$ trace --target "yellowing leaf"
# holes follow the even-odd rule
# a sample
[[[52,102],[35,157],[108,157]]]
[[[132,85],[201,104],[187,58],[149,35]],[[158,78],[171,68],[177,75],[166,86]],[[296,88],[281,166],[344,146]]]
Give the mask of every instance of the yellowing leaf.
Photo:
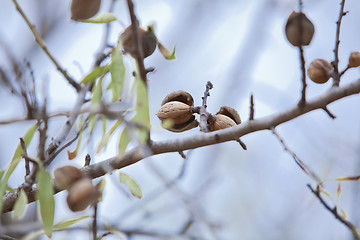
[[[76,158],[78,152],[81,145],[82,138],[83,132],[82,130],[79,134],[79,135],[75,149],[75,150],[71,152],[72,151],[67,151],[68,159],[70,160],[74,160],[72,159]]]
[[[38,190],[36,194],[36,198],[39,202],[40,208],[40,212],[42,220],[43,229],[44,229],[46,235],[50,238],[51,238],[52,234],[54,218],[55,206],[54,195],[53,197],[54,191],[52,183],[52,180],[48,172],[44,169],[40,169],[37,176]]]
[[[16,201],[14,206],[13,217],[15,219],[21,219],[24,215],[26,207],[27,203],[28,205],[28,200],[26,195],[23,189],[21,189],[19,196],[18,194],[18,199]]]
[[[129,176],[126,174],[122,172],[119,173],[120,182],[125,185],[127,186],[130,191],[132,195],[140,199],[143,197],[143,194],[141,189],[134,179]]]
[[[90,218],[90,216],[81,216],[81,217],[65,220],[58,223],[54,225],[53,230],[54,231],[59,231],[64,230],[77,223],[81,221],[82,220]]]
[[[3,196],[5,192],[5,190],[7,186],[8,181],[11,175],[20,161],[23,153],[23,150],[19,142],[12,159],[8,168],[0,183],[0,213],[2,212]],[[35,124],[26,132],[23,138],[26,147],[28,147],[35,133],[37,128],[37,124]]]
[[[168,60],[172,60],[176,59],[175,54],[175,46],[174,46],[172,51],[171,51],[168,49],[163,45],[159,42],[158,43],[158,47],[160,51],[164,58]]]
[[[347,216],[346,212],[341,208],[340,207],[341,216],[342,216],[345,221],[347,217]]]
[[[93,105],[97,105],[101,104],[102,100],[102,79],[101,77],[95,86],[93,90],[93,95],[91,100],[91,104]]]
[[[98,16],[94,18],[85,20],[80,21],[82,22],[89,23],[109,23],[118,19],[116,17],[113,13],[105,12],[103,13],[102,13]]]
[[[125,69],[126,71],[123,61],[123,56],[121,52],[121,46],[117,46],[117,48],[112,52],[111,59],[110,71],[111,75],[111,80],[110,89],[111,87],[113,93],[112,100],[112,101],[116,101],[121,99],[122,94],[125,80]]]

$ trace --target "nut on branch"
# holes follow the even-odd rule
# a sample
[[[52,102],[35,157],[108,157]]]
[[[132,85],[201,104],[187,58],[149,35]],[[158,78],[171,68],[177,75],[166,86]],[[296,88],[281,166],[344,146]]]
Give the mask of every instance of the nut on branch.
[[[71,19],[76,21],[80,20],[84,20],[88,19],[92,17],[98,12],[100,8],[101,0],[72,0],[71,5]]]
[[[194,103],[192,96],[188,93],[183,91],[178,91],[170,94],[166,96],[162,103],[161,107],[158,112],[157,116],[162,122],[162,126],[166,129],[173,132],[182,132],[193,128],[198,126],[198,122],[196,121],[194,116],[192,110]]]
[[[214,117],[209,119],[208,126],[210,131],[215,131],[235,126],[241,123],[241,120],[239,115],[237,111],[231,107],[227,106],[223,106],[219,111]]]
[[[359,67],[360,65],[360,53],[359,51],[355,51],[350,54],[349,60],[348,67],[351,68]]]
[[[93,204],[97,201],[101,194],[97,187],[93,185],[91,179],[85,178],[76,182],[69,190],[67,201],[70,210],[74,211],[81,211],[86,209],[89,205]]]
[[[320,84],[326,83],[330,78],[331,77],[331,73],[333,69],[333,67],[327,60],[323,59],[315,59],[315,60],[311,62],[308,68],[307,73],[310,79],[314,82]]]
[[[73,166],[62,166],[64,167],[57,168],[54,172],[54,183],[57,188],[63,190],[68,189],[76,182],[83,178],[82,172],[77,168]]]
[[[298,12],[293,11],[288,18],[285,28],[285,33],[288,40],[293,46],[304,46],[309,45],[313,37],[315,29],[313,24],[307,17],[304,13]]]
[[[143,56],[145,58],[151,55],[152,55],[156,48],[157,44],[157,39],[151,27],[149,26],[146,31],[142,28],[139,28],[139,31],[141,39],[142,44]],[[120,40],[122,45],[125,52],[125,53],[129,53],[133,58],[136,58],[135,51],[134,53],[136,44],[134,40],[135,39],[131,25],[127,27],[126,27],[124,31],[120,36]]]

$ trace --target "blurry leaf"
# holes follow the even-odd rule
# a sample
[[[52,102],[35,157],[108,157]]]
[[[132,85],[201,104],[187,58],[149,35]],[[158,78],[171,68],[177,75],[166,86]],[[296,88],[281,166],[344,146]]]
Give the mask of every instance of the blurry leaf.
[[[101,104],[102,100],[102,80],[103,80],[101,77],[93,89],[93,95],[91,100],[91,104],[93,105],[97,105]]]
[[[112,52],[111,56],[111,60],[110,71],[112,79],[111,80],[111,85],[110,85],[113,92],[113,94],[112,101],[116,101],[121,99],[124,84],[125,78],[125,67],[123,63],[123,57],[121,51],[121,46],[117,46],[117,48]]]
[[[85,20],[80,21],[82,22],[89,23],[109,23],[118,19],[116,17],[113,13],[105,12],[103,13],[102,13],[98,16],[94,18]]]
[[[84,120],[83,116],[81,116],[78,118],[76,130],[79,131],[80,131],[84,124]]]
[[[105,189],[106,183],[106,182],[105,178],[102,178],[96,186],[97,187],[99,192],[100,192],[100,196],[98,200],[98,202],[101,202],[103,199],[103,193]]]
[[[326,191],[322,189],[320,189],[320,192],[327,196],[327,197],[331,198],[331,195]]]
[[[159,42],[158,43],[158,47],[160,51],[164,58],[168,60],[172,60],[176,59],[175,54],[175,46],[174,46],[172,51],[170,53],[170,50],[168,49],[163,45]]]
[[[0,180],[1,180],[3,175],[5,171],[6,170],[0,170]]]
[[[353,176],[351,177],[344,177],[336,178],[335,181],[356,181],[360,179],[360,176]]]
[[[102,118],[102,124],[103,136],[106,132],[107,122],[107,118],[104,116]]]
[[[54,191],[52,181],[52,180],[48,172],[44,169],[40,169],[38,173],[37,178],[38,190],[36,194],[36,198],[39,202],[40,208],[40,212],[42,220],[43,228],[45,232],[46,235],[50,238],[51,238],[53,226],[54,218],[55,205],[54,196],[53,197]]]
[[[341,190],[342,192],[341,187],[341,185],[339,184],[337,188],[337,192],[336,197],[337,195],[337,201],[339,199],[341,195]]]
[[[347,218],[347,216],[346,212],[342,209],[344,208],[340,208],[341,215],[345,221]]]
[[[84,20],[92,17],[99,11],[101,3],[101,0],[72,0],[71,5],[71,19],[76,21],[80,20]]]
[[[69,151],[67,151],[69,161],[70,160],[74,160],[72,159],[76,158],[78,152],[80,148],[82,139],[83,132],[82,130],[79,134],[79,137],[78,137],[76,146],[74,151],[73,152]]]
[[[101,139],[96,151],[96,153],[98,153],[102,150],[104,149],[108,142],[111,136],[114,132],[119,126],[121,123],[121,122],[119,119],[109,131],[105,133]]]
[[[19,219],[23,217],[25,212],[26,206],[28,204],[28,200],[26,195],[23,189],[21,189],[20,194],[19,194],[14,206],[13,210],[13,218],[15,219]]]
[[[148,137],[150,129],[150,122],[149,109],[148,96],[147,87],[145,83],[139,78],[137,77],[137,84],[136,105],[136,113],[133,119],[133,121],[139,124],[145,128],[139,128],[137,129],[138,135],[138,139],[141,145],[142,144],[146,144],[148,140]]]
[[[86,76],[84,78],[80,83],[93,83],[101,76],[105,75],[109,70],[109,66],[107,65],[103,66],[96,67],[92,72],[91,72]]]
[[[15,192],[16,190],[10,187],[8,186],[10,185],[7,185],[5,190],[9,192]]]
[[[96,122],[96,118],[95,115],[91,115],[90,117],[89,115],[89,120],[90,136],[91,136],[93,132],[97,121]]]
[[[40,239],[41,236],[45,234],[44,231],[45,230],[40,230],[32,232],[31,232],[20,239],[23,240],[36,240]]]
[[[5,190],[7,186],[8,181],[11,175],[20,161],[23,153],[23,150],[20,143],[19,143],[16,149],[12,159],[8,168],[0,183],[0,213],[2,212],[3,196],[5,192]],[[25,134],[23,138],[26,147],[28,147],[35,133],[37,128],[37,124],[34,124]]]
[[[126,128],[124,128],[120,136],[118,147],[118,154],[119,156],[123,156],[127,147],[131,140],[131,139],[128,133]]]
[[[53,230],[53,231],[57,231],[64,230],[77,223],[81,221],[82,220],[89,218],[91,217],[89,216],[82,216],[80,217],[71,219],[62,221],[54,225]]]
[[[141,189],[134,179],[129,176],[126,174],[122,172],[119,173],[120,182],[125,185],[127,186],[130,191],[132,195],[140,199],[143,197],[143,194]]]

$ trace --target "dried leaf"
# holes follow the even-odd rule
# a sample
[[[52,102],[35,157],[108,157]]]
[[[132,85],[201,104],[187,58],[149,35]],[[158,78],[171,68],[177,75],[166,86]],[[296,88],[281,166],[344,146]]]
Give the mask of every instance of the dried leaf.
[[[80,20],[84,20],[92,17],[98,12],[100,8],[101,0],[72,0],[71,5],[71,19],[76,21]]]
[[[335,181],[358,181],[360,178],[360,174],[359,176],[345,177],[336,178]]]
[[[172,51],[171,51],[168,49],[163,45],[159,42],[158,43],[158,47],[160,51],[164,58],[168,60],[172,60],[176,59],[175,54],[175,46],[174,46]]]
[[[78,137],[76,146],[74,151],[70,152],[72,151],[67,151],[68,159],[70,160],[74,160],[72,159],[76,158],[78,152],[80,148],[82,139],[83,132],[82,130],[79,134],[79,137]]]

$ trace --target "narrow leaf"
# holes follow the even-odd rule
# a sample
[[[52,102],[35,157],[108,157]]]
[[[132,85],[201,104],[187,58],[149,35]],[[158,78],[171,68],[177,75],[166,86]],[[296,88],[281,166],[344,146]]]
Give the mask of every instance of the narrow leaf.
[[[126,174],[122,172],[119,173],[120,182],[125,185],[127,186],[130,191],[132,195],[140,199],[143,197],[143,194],[141,189],[134,179],[129,176]]]
[[[105,12],[103,13],[102,13],[98,16],[94,18],[85,20],[80,21],[82,22],[89,23],[109,23],[118,19],[116,17],[113,13]]]
[[[347,215],[343,208],[340,208],[341,215],[345,221],[347,219]]]
[[[46,235],[50,238],[51,238],[53,226],[54,218],[55,203],[53,194],[54,194],[53,186],[52,184],[52,180],[49,174],[46,170],[42,169],[40,169],[37,176],[38,190],[36,194],[36,198],[39,202],[40,208],[40,212],[42,220],[43,229],[44,229]]]
[[[18,199],[16,201],[14,206],[13,217],[15,219],[21,219],[24,215],[26,207],[27,203],[28,205],[28,200],[26,195],[23,189],[21,189],[19,196],[18,194]]]
[[[118,121],[116,121],[112,128],[107,132],[103,135],[97,148],[96,153],[98,153],[102,151],[104,149],[108,142],[111,136],[118,127],[120,126],[121,122],[119,119]]]
[[[20,239],[23,240],[36,240],[40,239],[41,236],[44,235],[44,230],[37,230],[39,231],[35,231],[31,232]]]
[[[344,177],[336,178],[335,181],[356,181],[360,179],[360,176],[352,176],[350,177]]]
[[[74,151],[70,152],[72,151],[67,151],[68,159],[70,160],[74,160],[72,159],[76,158],[78,152],[80,148],[82,139],[83,132],[82,130],[79,134],[79,137],[78,137],[76,146]]]
[[[158,47],[160,51],[164,58],[168,60],[172,60],[176,59],[175,54],[175,46],[174,46],[172,51],[171,51],[164,46],[164,45],[159,42],[158,43]]]
[[[109,66],[107,65],[103,66],[101,66],[97,67],[91,72],[86,76],[84,78],[80,83],[93,83],[100,77],[106,74],[109,70]]]
[[[124,128],[120,136],[118,147],[118,154],[119,156],[123,156],[127,147],[131,140],[131,139],[126,128]]]
[[[110,88],[112,89],[113,93],[112,100],[113,102],[121,99],[122,94],[124,85],[125,77],[125,67],[123,61],[123,56],[121,52],[121,46],[118,45],[116,49],[112,52],[111,59],[110,71],[112,79],[111,80]]]
[[[146,84],[139,78],[136,78],[137,82],[136,106],[136,113],[133,119],[133,121],[143,126],[143,128],[138,128],[138,139],[141,145],[142,144],[146,144],[148,140],[148,136],[150,129],[150,119],[149,112],[148,93]]]
[[[338,184],[336,196],[337,196],[337,200],[340,198],[342,190],[341,191],[341,186],[342,185]]]
[[[102,79],[101,77],[95,86],[93,90],[93,95],[91,100],[91,104],[93,105],[97,105],[101,104],[102,100]]]
[[[322,189],[320,189],[320,192],[324,194],[328,197],[331,198],[331,195],[326,191]]]
[[[77,223],[81,221],[82,220],[90,218],[90,216],[81,216],[81,217],[65,220],[58,223],[54,225],[53,230],[54,231],[59,231],[64,230]]]
[[[5,192],[5,190],[7,186],[8,181],[11,175],[20,161],[23,153],[23,150],[19,142],[12,159],[8,168],[0,183],[0,213],[2,212],[3,196]],[[23,138],[26,147],[28,147],[35,133],[37,128],[37,124],[35,124],[26,132]]]
[[[100,198],[99,196],[98,202],[101,202],[103,199],[103,193],[105,189],[106,183],[106,182],[105,178],[102,178],[98,184],[96,185],[100,193]]]

